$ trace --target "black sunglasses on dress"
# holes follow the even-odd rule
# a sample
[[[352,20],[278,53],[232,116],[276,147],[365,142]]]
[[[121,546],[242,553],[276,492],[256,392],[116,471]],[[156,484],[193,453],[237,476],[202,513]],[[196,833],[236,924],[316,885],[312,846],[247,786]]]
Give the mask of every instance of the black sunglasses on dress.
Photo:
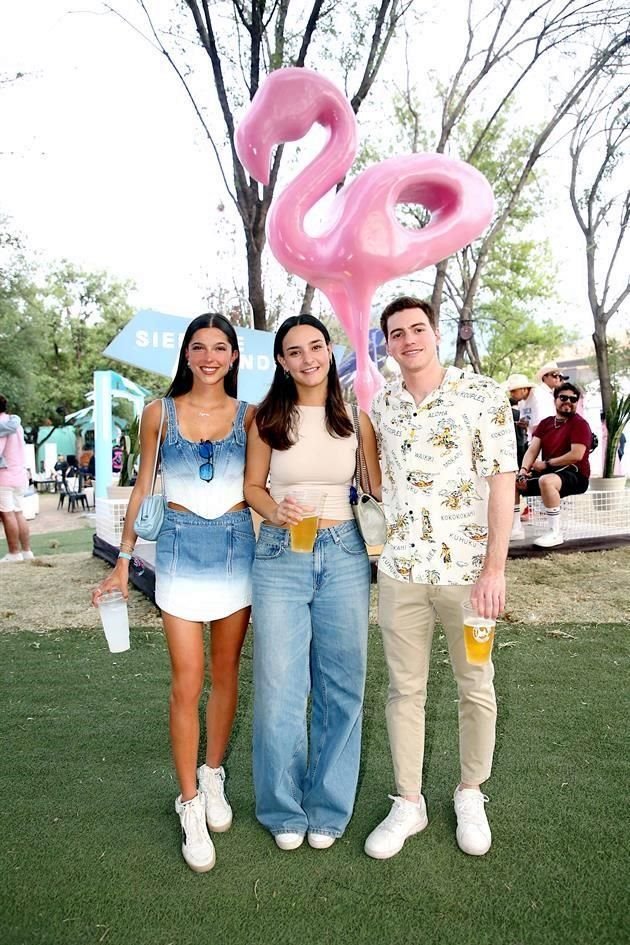
[[[212,481],[214,473],[213,460],[213,443],[209,440],[201,440],[199,448],[200,458],[205,461],[199,466],[199,475],[202,481],[208,482]]]
[[[579,399],[576,395],[570,395],[560,394],[557,399],[564,403],[568,402],[573,403],[577,403]]]

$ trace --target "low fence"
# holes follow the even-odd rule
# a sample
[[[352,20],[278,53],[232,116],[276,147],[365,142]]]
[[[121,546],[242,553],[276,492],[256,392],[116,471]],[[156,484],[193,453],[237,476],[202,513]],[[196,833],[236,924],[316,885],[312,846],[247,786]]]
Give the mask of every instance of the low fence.
[[[583,539],[604,536],[612,536],[630,534],[630,489],[616,491],[588,491],[584,494],[567,497],[561,500],[562,532],[566,540]],[[529,511],[526,534],[527,538],[534,538],[540,533],[548,530],[549,525],[542,501],[539,497],[532,497],[527,499]]]

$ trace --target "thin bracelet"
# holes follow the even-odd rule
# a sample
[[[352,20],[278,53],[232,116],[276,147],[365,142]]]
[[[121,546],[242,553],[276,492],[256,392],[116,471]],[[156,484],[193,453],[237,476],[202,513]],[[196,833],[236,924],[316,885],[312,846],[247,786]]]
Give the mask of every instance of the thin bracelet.
[[[129,553],[123,551],[119,551],[118,558],[122,558],[131,561],[133,556]]]

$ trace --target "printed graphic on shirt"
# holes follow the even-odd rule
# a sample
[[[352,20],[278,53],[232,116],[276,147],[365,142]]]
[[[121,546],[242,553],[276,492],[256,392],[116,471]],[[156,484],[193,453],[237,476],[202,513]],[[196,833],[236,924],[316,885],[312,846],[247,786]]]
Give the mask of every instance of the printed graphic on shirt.
[[[487,477],[516,470],[516,445],[510,405],[502,388],[490,378],[468,374],[456,368],[449,368],[440,387],[418,406],[399,380],[384,387],[375,398],[372,413],[383,469],[383,496],[387,522],[387,539],[378,567],[395,579],[432,584],[467,584],[476,582],[484,563],[488,533],[487,512],[488,491]]]

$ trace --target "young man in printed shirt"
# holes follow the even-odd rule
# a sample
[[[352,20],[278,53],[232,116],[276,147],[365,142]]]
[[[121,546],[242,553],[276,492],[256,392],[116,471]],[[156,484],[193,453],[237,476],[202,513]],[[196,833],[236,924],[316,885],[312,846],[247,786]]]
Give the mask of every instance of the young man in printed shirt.
[[[472,666],[466,660],[460,603],[470,599],[481,616],[495,618],[506,602],[504,572],[511,527],[516,465],[515,437],[511,411],[505,392],[494,380],[440,364],[438,356],[439,331],[430,304],[411,297],[400,297],[387,306],[380,320],[389,353],[400,366],[401,379],[387,385],[375,396],[372,413],[383,465],[383,498],[387,521],[387,540],[378,565],[379,616],[390,680],[386,714],[397,791],[390,813],[365,841],[366,854],[383,860],[399,852],[407,838],[425,828],[428,822],[422,787],[426,686],[435,616],[442,621],[459,694],[460,780],[454,795],[458,846],[469,855],[482,855],[490,848],[491,836],[480,786],[490,775],[495,737],[496,710],[492,662]]]

